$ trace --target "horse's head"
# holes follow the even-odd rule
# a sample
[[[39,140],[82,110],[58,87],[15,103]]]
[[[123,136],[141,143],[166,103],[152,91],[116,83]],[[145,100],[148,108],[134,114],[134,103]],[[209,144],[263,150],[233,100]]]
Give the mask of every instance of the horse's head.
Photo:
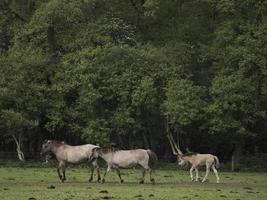
[[[45,140],[42,145],[41,151],[40,154],[43,155],[44,155],[50,152],[52,148],[52,141],[50,140]]]
[[[93,149],[90,158],[89,156],[89,161],[95,160],[96,159],[100,156],[100,152],[101,152],[99,147],[97,147]]]

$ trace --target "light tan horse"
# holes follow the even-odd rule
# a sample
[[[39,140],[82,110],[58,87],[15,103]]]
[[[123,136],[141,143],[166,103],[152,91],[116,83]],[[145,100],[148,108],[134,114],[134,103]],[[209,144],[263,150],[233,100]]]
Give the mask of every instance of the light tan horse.
[[[46,155],[49,153],[53,153],[58,161],[58,165],[57,172],[61,182],[64,182],[66,179],[65,173],[66,167],[68,163],[75,164],[79,164],[85,162],[87,162],[91,169],[91,176],[88,181],[91,182],[93,179],[93,174],[95,169],[97,170],[98,182],[101,180],[99,167],[96,159],[92,160],[90,160],[90,158],[92,154],[93,149],[98,148],[100,147],[95,145],[89,144],[81,145],[77,146],[73,146],[69,145],[64,142],[52,140],[45,140],[42,145],[41,154],[42,155]],[[60,171],[61,171],[63,175],[61,175]]]
[[[123,183],[123,179],[121,177],[120,169],[123,168],[131,168],[137,165],[141,166],[143,168],[142,172],[142,176],[140,182],[138,183],[143,184],[144,182],[144,178],[146,170],[148,170],[150,175],[150,180],[153,184],[155,181],[153,177],[153,168],[154,168],[157,161],[158,160],[156,155],[153,151],[149,150],[142,149],[126,150],[119,150],[109,149],[97,148],[93,150],[93,154],[91,159],[95,159],[99,157],[101,157],[107,164],[107,168],[104,175],[103,176],[102,183],[104,183],[106,174],[112,169],[115,169],[119,178],[121,183]]]
[[[217,179],[217,183],[219,183],[219,178],[218,173],[216,168],[219,168],[219,161],[218,157],[211,154],[202,154],[191,152],[184,154],[182,152],[178,147],[173,138],[172,135],[168,134],[167,136],[169,140],[172,150],[174,155],[177,156],[177,163],[182,166],[188,163],[190,163],[191,164],[190,173],[191,180],[194,181],[193,171],[195,170],[196,174],[195,182],[199,180],[199,176],[198,167],[202,165],[206,165],[206,172],[205,176],[202,181],[202,183],[206,181],[211,168],[215,174],[215,175]]]

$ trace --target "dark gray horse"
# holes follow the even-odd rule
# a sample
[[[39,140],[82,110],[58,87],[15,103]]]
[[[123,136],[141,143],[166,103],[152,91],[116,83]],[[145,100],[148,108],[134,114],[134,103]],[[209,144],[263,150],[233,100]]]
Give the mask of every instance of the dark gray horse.
[[[140,182],[141,184],[144,183],[144,178],[146,170],[148,170],[150,174],[150,180],[153,184],[155,181],[152,175],[153,173],[152,166],[153,168],[155,164],[157,160],[158,160],[156,155],[153,151],[149,150],[140,149],[130,150],[119,150],[109,149],[95,148],[92,155],[91,159],[95,159],[99,157],[100,157],[105,160],[107,164],[107,168],[103,177],[102,182],[103,184],[105,181],[105,177],[108,171],[112,170],[110,169],[115,169],[122,184],[123,180],[121,177],[120,169],[123,168],[131,168],[137,165],[141,166],[143,168],[142,172],[142,176]]]
[[[75,164],[79,164],[83,162],[87,162],[91,169],[91,176],[89,180],[90,183],[93,179],[93,175],[95,168],[97,171],[98,181],[100,181],[101,180],[99,167],[96,159],[89,159],[91,158],[93,149],[98,148],[100,147],[95,145],[89,144],[81,145],[77,146],[73,146],[69,145],[64,142],[57,141],[53,140],[45,140],[43,144],[42,143],[41,155],[45,155],[49,153],[53,153],[58,161],[58,167],[57,172],[60,179],[63,183],[66,179],[65,172],[66,166],[68,163]],[[60,171],[62,172],[63,176],[61,175]]]

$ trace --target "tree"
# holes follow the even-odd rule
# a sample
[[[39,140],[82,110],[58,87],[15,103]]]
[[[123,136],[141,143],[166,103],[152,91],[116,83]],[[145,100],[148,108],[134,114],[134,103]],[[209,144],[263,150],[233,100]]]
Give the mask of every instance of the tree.
[[[193,85],[192,81],[184,79],[175,79],[169,81],[166,93],[166,99],[163,104],[164,112],[165,117],[166,115],[167,125],[167,131],[172,131],[176,132],[178,139],[178,145],[179,143],[179,136],[185,127],[186,127],[195,121],[198,121],[203,119],[205,103],[204,97],[205,91],[203,87]]]
[[[25,161],[25,156],[22,149],[23,143],[23,141],[28,140],[30,136],[29,132],[31,131],[38,126],[38,121],[31,120],[29,116],[28,116],[23,113],[16,112],[13,110],[2,110],[1,113],[1,120],[3,124],[1,124],[1,129],[5,130],[4,131],[4,135],[8,140],[13,139],[16,145],[16,149],[19,160],[24,161]]]
[[[161,155],[168,155],[165,120],[170,131],[180,134],[180,142],[190,145],[194,151],[209,152],[223,156],[225,160],[229,159],[231,148],[224,148],[230,144],[237,143],[242,139],[249,153],[253,153],[257,146],[261,153],[266,151],[265,144],[267,90],[266,73],[267,42],[266,3],[261,0],[236,1],[228,0],[208,0],[202,1],[164,0],[41,0],[2,0],[0,5],[0,122],[2,131],[11,137],[0,136],[7,144],[5,147],[12,150],[11,141],[13,130],[10,124],[20,130],[24,150],[31,152],[36,151],[42,140],[47,138],[70,141],[73,145],[87,142],[110,146],[115,145],[122,148],[146,147],[155,150]]]

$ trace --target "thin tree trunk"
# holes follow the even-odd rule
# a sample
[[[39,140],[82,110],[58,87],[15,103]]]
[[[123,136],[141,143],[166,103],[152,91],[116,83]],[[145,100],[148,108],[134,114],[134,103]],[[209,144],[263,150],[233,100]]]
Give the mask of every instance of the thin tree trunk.
[[[23,151],[21,149],[21,139],[19,135],[18,139],[14,136],[16,135],[12,135],[13,138],[15,142],[17,147],[16,148],[18,157],[20,161],[25,161],[25,157]]]
[[[116,132],[116,133],[118,140],[119,146],[125,148],[125,145],[123,145],[123,141],[120,133]]]
[[[236,142],[234,149],[234,151],[232,155],[231,162],[231,170],[234,171],[236,170],[239,164],[240,158],[242,154],[242,140],[238,141],[240,142]]]
[[[234,153],[231,158],[231,171],[234,171],[235,169],[235,160]]]
[[[180,135],[177,129],[176,135],[177,137],[177,141],[176,142],[179,149],[181,149],[180,146]]]
[[[146,149],[149,149],[149,144],[146,136],[143,131],[142,133],[144,145]]]

